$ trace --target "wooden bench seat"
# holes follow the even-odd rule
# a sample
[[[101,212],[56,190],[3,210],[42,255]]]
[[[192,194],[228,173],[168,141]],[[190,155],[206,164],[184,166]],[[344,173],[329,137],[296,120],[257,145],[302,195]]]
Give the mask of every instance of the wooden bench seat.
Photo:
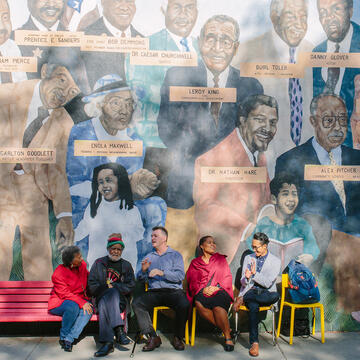
[[[63,317],[50,314],[48,311],[48,301],[53,285],[51,281],[0,281],[0,322],[42,322],[61,321]],[[98,321],[98,315],[93,315],[91,321]]]

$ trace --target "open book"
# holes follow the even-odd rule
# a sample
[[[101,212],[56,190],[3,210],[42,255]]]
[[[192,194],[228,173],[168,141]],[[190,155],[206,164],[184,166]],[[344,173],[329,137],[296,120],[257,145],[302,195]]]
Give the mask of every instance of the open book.
[[[275,239],[270,238],[268,248],[271,253],[276,256],[281,260],[281,273],[287,265],[288,265],[290,261],[299,255],[303,254],[304,244],[304,240],[301,238],[294,238],[289,241],[285,243],[279,241]]]

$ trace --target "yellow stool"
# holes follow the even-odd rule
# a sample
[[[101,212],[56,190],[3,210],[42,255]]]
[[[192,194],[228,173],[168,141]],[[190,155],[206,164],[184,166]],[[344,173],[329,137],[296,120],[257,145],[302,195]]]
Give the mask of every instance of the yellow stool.
[[[321,321],[321,342],[325,344],[324,327],[325,329],[324,322],[324,309],[323,304],[319,302],[311,304],[297,304],[285,301],[285,292],[286,288],[289,288],[289,279],[288,274],[282,274],[282,289],[280,309],[278,326],[277,331],[277,337],[281,336],[280,335],[281,323],[282,318],[282,314],[284,306],[288,306],[291,308],[290,327],[290,335],[289,344],[292,345],[293,341],[294,321],[295,309],[300,308],[311,308],[313,313],[313,322],[312,335],[316,334],[315,333],[315,310],[317,307],[320,311]]]

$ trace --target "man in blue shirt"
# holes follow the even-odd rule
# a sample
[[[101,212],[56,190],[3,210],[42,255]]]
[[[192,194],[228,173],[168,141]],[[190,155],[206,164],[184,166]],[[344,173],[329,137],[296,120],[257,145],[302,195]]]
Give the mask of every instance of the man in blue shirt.
[[[163,227],[158,226],[153,228],[152,237],[152,244],[154,251],[150,253],[143,259],[141,268],[137,274],[137,279],[141,281],[148,282],[148,291],[134,300],[132,304],[139,325],[140,331],[148,336],[148,340],[142,351],[151,351],[161,345],[161,340],[154,330],[149,313],[157,306],[168,306],[173,309],[176,313],[174,336],[172,344],[176,350],[184,350],[184,344],[183,340],[185,328],[189,307],[189,303],[183,290],[182,283],[185,276],[183,259],[181,254],[171,248],[167,245],[168,231]]]

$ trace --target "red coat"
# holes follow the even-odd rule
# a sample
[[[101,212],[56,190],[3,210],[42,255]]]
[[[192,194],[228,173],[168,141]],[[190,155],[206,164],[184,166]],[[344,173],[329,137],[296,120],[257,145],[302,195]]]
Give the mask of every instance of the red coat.
[[[53,289],[52,289],[48,304],[48,310],[58,307],[62,304],[64,300],[71,300],[75,302],[82,308],[83,306],[89,299],[86,295],[86,291],[88,276],[89,273],[87,269],[85,261],[83,261],[78,268],[68,268],[63,265],[59,265],[55,270],[52,276],[52,281],[54,285]]]
[[[221,289],[225,290],[233,300],[232,277],[231,272],[225,256],[215,252],[211,257],[208,264],[205,263],[200,256],[192,260],[186,275],[188,285],[187,296],[190,303],[191,303],[195,295],[202,289],[206,287],[210,279],[212,278],[210,285],[215,286],[220,285]]]

